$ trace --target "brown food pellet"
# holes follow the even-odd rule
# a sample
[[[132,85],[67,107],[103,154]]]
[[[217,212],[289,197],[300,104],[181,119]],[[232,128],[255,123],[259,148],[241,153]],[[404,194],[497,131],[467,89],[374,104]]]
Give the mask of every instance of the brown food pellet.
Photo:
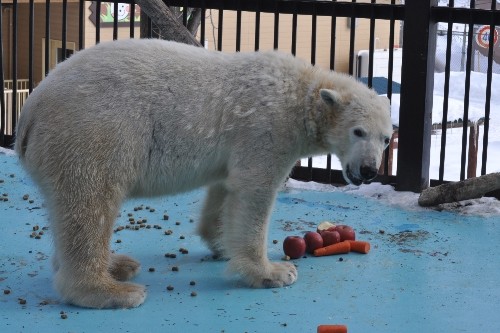
[[[172,269],[172,271],[176,271],[175,272],[179,271],[179,270],[178,266],[173,266]]]
[[[174,225],[178,225],[182,224],[178,221],[174,223],[176,224]]]
[[[121,243],[122,242],[121,239],[117,239],[116,242],[117,243]]]
[[[193,286],[197,283],[194,281],[190,281],[190,285]]]
[[[278,242],[278,240],[273,240],[273,244],[277,244]]]
[[[63,313],[63,315],[62,313],[60,317],[62,318],[60,319],[67,319],[68,318],[67,314]]]
[[[27,303],[28,302],[24,299],[20,298],[17,300],[19,300],[19,304],[23,305]]]
[[[155,210],[156,209],[152,208],[148,211],[153,212],[155,212]]]
[[[34,225],[36,226],[33,226],[33,231],[35,231],[39,230],[39,226],[38,225]]]
[[[175,290],[174,289],[174,287],[170,285],[168,285],[166,289],[169,291]]]
[[[185,239],[185,236],[182,235],[178,238],[182,239]]]
[[[34,203],[34,200],[30,200],[28,201],[30,204]]]
[[[38,235],[39,234],[40,235],[44,235],[44,232],[43,231],[39,231]]]
[[[182,249],[184,250],[180,252],[183,254],[187,254],[190,252],[186,249]]]
[[[155,272],[155,268],[154,267],[150,267],[149,270],[149,272]]]
[[[165,214],[163,216],[163,220],[169,220],[169,215]]]
[[[23,195],[22,199],[23,197],[23,200],[28,200],[29,199],[29,195],[28,194],[24,194],[26,195]]]
[[[11,291],[8,289],[6,289],[2,292],[6,295],[10,294]]]
[[[37,239],[41,239],[41,236],[39,235],[37,235],[33,238]]]
[[[379,231],[380,234],[385,234],[385,231],[381,229]]]
[[[151,225],[146,225],[146,229],[150,229],[151,227]]]
[[[134,215],[131,213],[126,214],[130,217],[132,217]]]
[[[191,291],[191,296],[193,297],[197,296],[197,294],[194,290],[192,293]]]
[[[169,230],[164,231],[164,234],[166,235],[170,235],[174,232],[173,231],[169,229]]]

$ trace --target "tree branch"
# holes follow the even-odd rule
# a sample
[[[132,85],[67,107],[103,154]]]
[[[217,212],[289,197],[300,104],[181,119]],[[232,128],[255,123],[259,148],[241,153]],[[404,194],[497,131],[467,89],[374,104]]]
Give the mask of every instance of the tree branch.
[[[190,33],[186,27],[184,27],[172,13],[166,4],[161,0],[136,0],[136,3],[140,6],[141,10],[145,12],[154,24],[158,27],[160,36],[163,39],[174,41],[197,46],[201,46],[198,40]]]

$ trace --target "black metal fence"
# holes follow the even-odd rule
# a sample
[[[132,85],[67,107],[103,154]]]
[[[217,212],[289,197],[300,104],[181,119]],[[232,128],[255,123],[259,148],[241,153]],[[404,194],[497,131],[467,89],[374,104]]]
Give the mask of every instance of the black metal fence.
[[[357,51],[367,49],[369,55],[365,82],[370,86],[374,85],[375,58],[379,27],[384,26],[387,53],[384,92],[389,98],[393,97],[394,77],[399,65],[395,64],[395,50],[402,45],[400,105],[396,137],[392,146],[387,150],[378,181],[395,184],[397,189],[419,192],[424,188],[447,181],[445,161],[449,128],[448,105],[453,24],[463,24],[466,28],[468,38],[464,39],[466,54],[463,111],[460,121],[462,132],[460,179],[464,179],[467,161],[469,121],[468,117],[473,51],[473,37],[478,25],[486,26],[486,76],[484,114],[480,121],[483,129],[482,139],[481,174],[487,174],[489,124],[491,112],[492,76],[495,67],[494,57],[498,36],[497,27],[500,23],[500,14],[495,0],[471,1],[469,8],[455,8],[453,0],[449,1],[448,6],[438,6],[437,0],[406,0],[404,4],[394,0],[336,1],[280,0],[166,0],[167,5],[181,7],[183,24],[187,23],[188,8],[201,9],[201,22],[197,37],[203,45],[211,34],[217,50],[227,52],[242,51],[242,32],[249,20],[242,20],[242,13],[251,14],[252,42],[254,50],[263,49],[264,40],[272,36],[272,49],[284,48],[296,55],[299,40],[307,34],[308,54],[311,63],[316,64],[318,47],[328,45],[329,68],[359,75]],[[0,99],[0,146],[10,147],[14,139],[14,130],[23,100],[37,85],[37,64],[43,58],[43,75],[49,72],[51,65],[50,60],[51,36],[57,35],[60,44],[58,61],[63,60],[73,52],[90,46],[86,22],[87,7],[94,6],[95,28],[92,38],[96,44],[103,40],[102,33],[105,26],[112,30],[111,38],[138,38],[136,16],[131,14],[127,23],[121,22],[117,14],[111,22],[100,22],[103,1],[63,0],[18,2],[17,0],[0,1],[2,11],[0,17],[2,51],[0,55],[0,77],[4,92]],[[432,116],[437,24],[446,25],[448,29],[439,29],[447,40],[444,65],[444,96],[442,120],[437,125],[431,121]],[[333,169],[332,157],[328,155],[324,166],[316,166],[310,158],[304,166],[297,166],[292,173],[293,178],[329,183],[343,183],[341,171]],[[439,177],[430,180],[429,172],[432,132],[440,130]],[[228,37],[226,16],[230,13],[235,14],[234,31]],[[143,18],[142,26],[147,28],[146,36],[155,36],[153,23]],[[344,68],[336,68],[343,50],[348,50]],[[328,29],[318,30],[318,20],[329,19]],[[68,37],[72,28],[79,36],[71,46]],[[223,48],[223,41],[234,40],[234,49]],[[114,13],[119,12],[119,2],[110,1]],[[341,36],[339,30],[347,25],[348,31],[347,38]],[[264,18],[270,16],[273,24],[263,25]],[[134,1],[119,0],[130,5],[129,12],[135,5]],[[359,20],[365,20],[367,29],[360,29]],[[300,21],[307,17],[307,29]],[[43,22],[43,29],[38,29],[37,22]],[[358,45],[362,36],[366,45]],[[43,44],[42,51],[37,51],[38,44]],[[68,26],[69,22],[77,22],[76,26]],[[125,26],[127,33],[118,32]],[[393,175],[393,164],[398,167]],[[317,39],[326,33],[327,38]],[[56,19],[58,26],[53,26]]]

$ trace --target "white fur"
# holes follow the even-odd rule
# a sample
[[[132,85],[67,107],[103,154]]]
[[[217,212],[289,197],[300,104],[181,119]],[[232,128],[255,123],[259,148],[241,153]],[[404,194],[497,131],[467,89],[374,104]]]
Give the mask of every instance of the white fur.
[[[55,238],[55,286],[65,301],[85,307],[132,307],[140,305],[146,297],[144,286],[124,282],[139,271],[139,263],[128,256],[110,254],[109,243],[114,221],[122,201],[128,197],[172,194],[208,185],[208,192],[199,227],[200,234],[214,252],[229,257],[229,267],[253,287],[278,287],[291,284],[297,279],[296,267],[290,263],[273,263],[268,260],[266,246],[268,220],[278,187],[299,158],[316,154],[333,153],[341,159],[347,181],[358,183],[367,180],[361,169],[375,171],[380,163],[382,152],[392,131],[388,103],[360,83],[347,76],[315,68],[298,59],[276,52],[225,54],[176,43],[154,40],[130,40],[102,44],[80,52],[58,66],[34,91],[25,104],[18,127],[16,149],[23,164],[43,191],[48,205]]]

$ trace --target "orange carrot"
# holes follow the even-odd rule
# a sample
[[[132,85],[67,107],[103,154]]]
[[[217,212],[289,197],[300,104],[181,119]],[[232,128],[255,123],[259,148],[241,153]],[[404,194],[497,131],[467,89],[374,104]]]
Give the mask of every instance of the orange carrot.
[[[347,333],[347,326],[343,325],[319,325],[317,329],[317,333]]]
[[[370,243],[365,241],[357,241],[349,240],[350,248],[350,250],[356,252],[364,254],[367,254],[370,250]]]
[[[334,244],[321,248],[315,250],[314,253],[315,256],[323,256],[337,254],[341,254],[348,253],[350,250],[350,245],[348,241],[344,241],[339,243]]]

